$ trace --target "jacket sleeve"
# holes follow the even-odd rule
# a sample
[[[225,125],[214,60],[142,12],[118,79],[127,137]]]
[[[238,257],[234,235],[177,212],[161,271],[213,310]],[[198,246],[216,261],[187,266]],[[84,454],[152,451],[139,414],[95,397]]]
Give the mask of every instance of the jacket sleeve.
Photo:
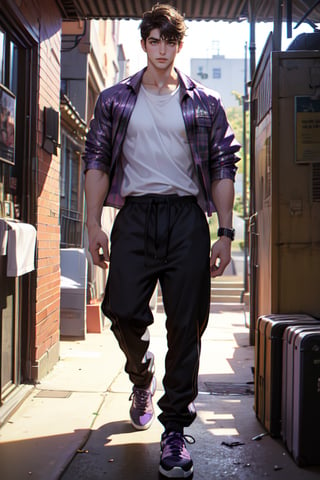
[[[210,153],[209,151],[210,163],[210,171],[211,181],[227,178],[234,180],[237,168],[235,164],[240,158],[235,154],[240,150],[241,146],[236,139],[233,131],[228,121],[225,110],[221,102],[220,98],[217,98],[215,104],[215,110],[213,114],[213,120],[211,132]]]
[[[99,96],[95,106],[94,115],[91,121],[85,145],[85,151],[83,155],[84,165],[84,172],[90,169],[94,169],[101,170],[108,174],[110,173],[111,160],[112,154],[112,127],[110,98],[108,98],[107,91],[103,91]]]

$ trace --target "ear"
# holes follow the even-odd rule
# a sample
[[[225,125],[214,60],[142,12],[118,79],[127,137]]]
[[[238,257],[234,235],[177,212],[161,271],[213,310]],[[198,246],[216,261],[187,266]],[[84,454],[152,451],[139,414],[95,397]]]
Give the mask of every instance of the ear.
[[[143,39],[141,39],[140,44],[141,42],[141,47],[145,53],[146,51],[146,41]]]
[[[181,41],[178,46],[177,54],[178,53],[181,51],[181,50],[184,44],[183,45],[183,41]]]

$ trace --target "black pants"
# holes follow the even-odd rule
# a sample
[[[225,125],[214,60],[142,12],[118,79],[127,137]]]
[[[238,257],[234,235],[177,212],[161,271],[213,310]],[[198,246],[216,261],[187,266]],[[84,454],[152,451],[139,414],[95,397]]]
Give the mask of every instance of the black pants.
[[[129,197],[117,216],[112,230],[109,274],[102,309],[112,322],[112,329],[127,359],[125,369],[132,383],[139,387],[148,386],[152,377],[152,369],[147,354],[149,345],[148,326],[153,323],[153,315],[148,305],[158,279],[161,286],[164,307],[167,318],[166,324],[168,349],[165,362],[164,395],[159,401],[159,406],[162,411],[159,417],[160,422],[165,426],[172,423],[187,426],[191,424],[196,415],[192,402],[196,398],[200,350],[200,338],[208,322],[210,290],[210,274],[209,261],[210,241],[208,224],[204,214],[193,197],[164,196],[148,195],[141,197]]]

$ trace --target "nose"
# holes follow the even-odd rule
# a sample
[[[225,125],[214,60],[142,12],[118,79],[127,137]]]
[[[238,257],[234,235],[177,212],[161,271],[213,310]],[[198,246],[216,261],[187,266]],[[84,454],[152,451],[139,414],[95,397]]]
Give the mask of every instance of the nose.
[[[164,55],[166,52],[166,42],[165,40],[161,40],[160,43],[160,49],[159,47],[160,54]]]

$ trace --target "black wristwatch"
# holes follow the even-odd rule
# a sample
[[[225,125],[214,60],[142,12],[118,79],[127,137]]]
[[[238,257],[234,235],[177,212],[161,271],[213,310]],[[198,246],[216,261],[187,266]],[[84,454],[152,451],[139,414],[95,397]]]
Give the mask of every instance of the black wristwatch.
[[[225,236],[232,240],[233,241],[235,237],[235,229],[226,228],[220,227],[217,233],[218,237]]]

